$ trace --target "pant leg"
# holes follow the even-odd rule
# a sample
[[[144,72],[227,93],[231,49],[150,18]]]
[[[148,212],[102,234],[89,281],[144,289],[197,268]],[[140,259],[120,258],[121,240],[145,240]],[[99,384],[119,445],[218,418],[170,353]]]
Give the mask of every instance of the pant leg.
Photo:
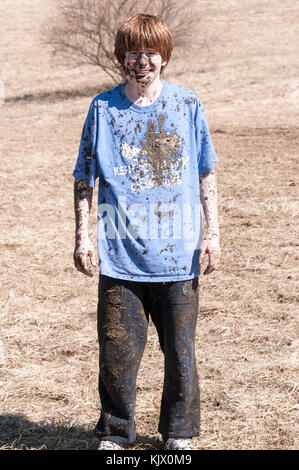
[[[195,354],[195,334],[198,311],[198,278],[192,280],[161,283],[157,286],[152,285],[152,298],[151,315],[158,332],[161,347],[164,354],[164,382],[161,406],[159,430],[165,440],[169,437],[185,438],[199,435],[200,415],[200,394]]]
[[[124,438],[124,442],[133,442],[136,437],[135,417],[136,379],[140,363],[146,342],[148,323],[148,319],[145,314],[139,292],[142,287],[141,283],[136,283],[112,278],[105,276],[100,276],[99,287],[98,320],[98,334],[100,351],[99,360],[100,371],[99,376],[99,391],[102,408],[100,418],[95,431],[98,437],[111,436],[119,436]]]

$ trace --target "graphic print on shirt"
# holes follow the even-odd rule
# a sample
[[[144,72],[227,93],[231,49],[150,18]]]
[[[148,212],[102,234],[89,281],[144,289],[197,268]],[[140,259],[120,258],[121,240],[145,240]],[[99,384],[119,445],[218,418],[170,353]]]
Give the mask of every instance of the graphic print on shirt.
[[[152,120],[148,120],[147,127],[143,140],[140,142],[141,148],[136,147],[133,142],[129,145],[126,141],[121,144],[121,152],[124,157],[134,162],[127,167],[114,167],[114,175],[119,175],[128,174],[131,182],[131,190],[135,191],[140,189],[151,188],[158,186],[165,186],[180,185],[182,181],[181,178],[181,170],[189,165],[189,157],[183,157],[181,149],[182,145],[182,141],[179,136],[174,133],[167,132],[162,128],[166,117],[161,113],[158,117],[158,131],[156,131],[156,126]]]

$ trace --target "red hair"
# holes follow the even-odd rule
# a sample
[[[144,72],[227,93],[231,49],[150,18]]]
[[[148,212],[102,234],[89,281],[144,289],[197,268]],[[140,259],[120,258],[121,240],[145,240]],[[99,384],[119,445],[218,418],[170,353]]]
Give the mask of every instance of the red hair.
[[[159,53],[164,61],[169,62],[173,48],[173,39],[170,31],[166,24],[161,20],[158,17],[146,14],[137,14],[124,23],[118,30],[115,41],[115,49],[114,53],[123,70],[125,55],[128,51],[153,50]]]

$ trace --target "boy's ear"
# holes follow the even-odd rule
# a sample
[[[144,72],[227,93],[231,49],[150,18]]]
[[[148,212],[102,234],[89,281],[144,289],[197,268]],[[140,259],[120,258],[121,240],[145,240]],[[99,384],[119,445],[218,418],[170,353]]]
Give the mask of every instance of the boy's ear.
[[[161,65],[162,66],[166,66],[167,65],[167,61],[166,60],[162,62]]]

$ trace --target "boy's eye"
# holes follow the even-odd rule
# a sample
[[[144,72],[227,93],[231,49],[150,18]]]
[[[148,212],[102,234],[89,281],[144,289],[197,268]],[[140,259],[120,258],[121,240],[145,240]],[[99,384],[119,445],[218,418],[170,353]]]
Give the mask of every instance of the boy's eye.
[[[137,57],[138,56],[138,52],[129,52],[128,55],[130,57]]]
[[[147,57],[153,57],[158,54],[154,51],[142,51],[138,52],[132,51],[133,52],[128,52],[128,55],[127,55],[129,59],[133,59],[133,60],[138,58],[139,56],[139,55],[143,54]]]

